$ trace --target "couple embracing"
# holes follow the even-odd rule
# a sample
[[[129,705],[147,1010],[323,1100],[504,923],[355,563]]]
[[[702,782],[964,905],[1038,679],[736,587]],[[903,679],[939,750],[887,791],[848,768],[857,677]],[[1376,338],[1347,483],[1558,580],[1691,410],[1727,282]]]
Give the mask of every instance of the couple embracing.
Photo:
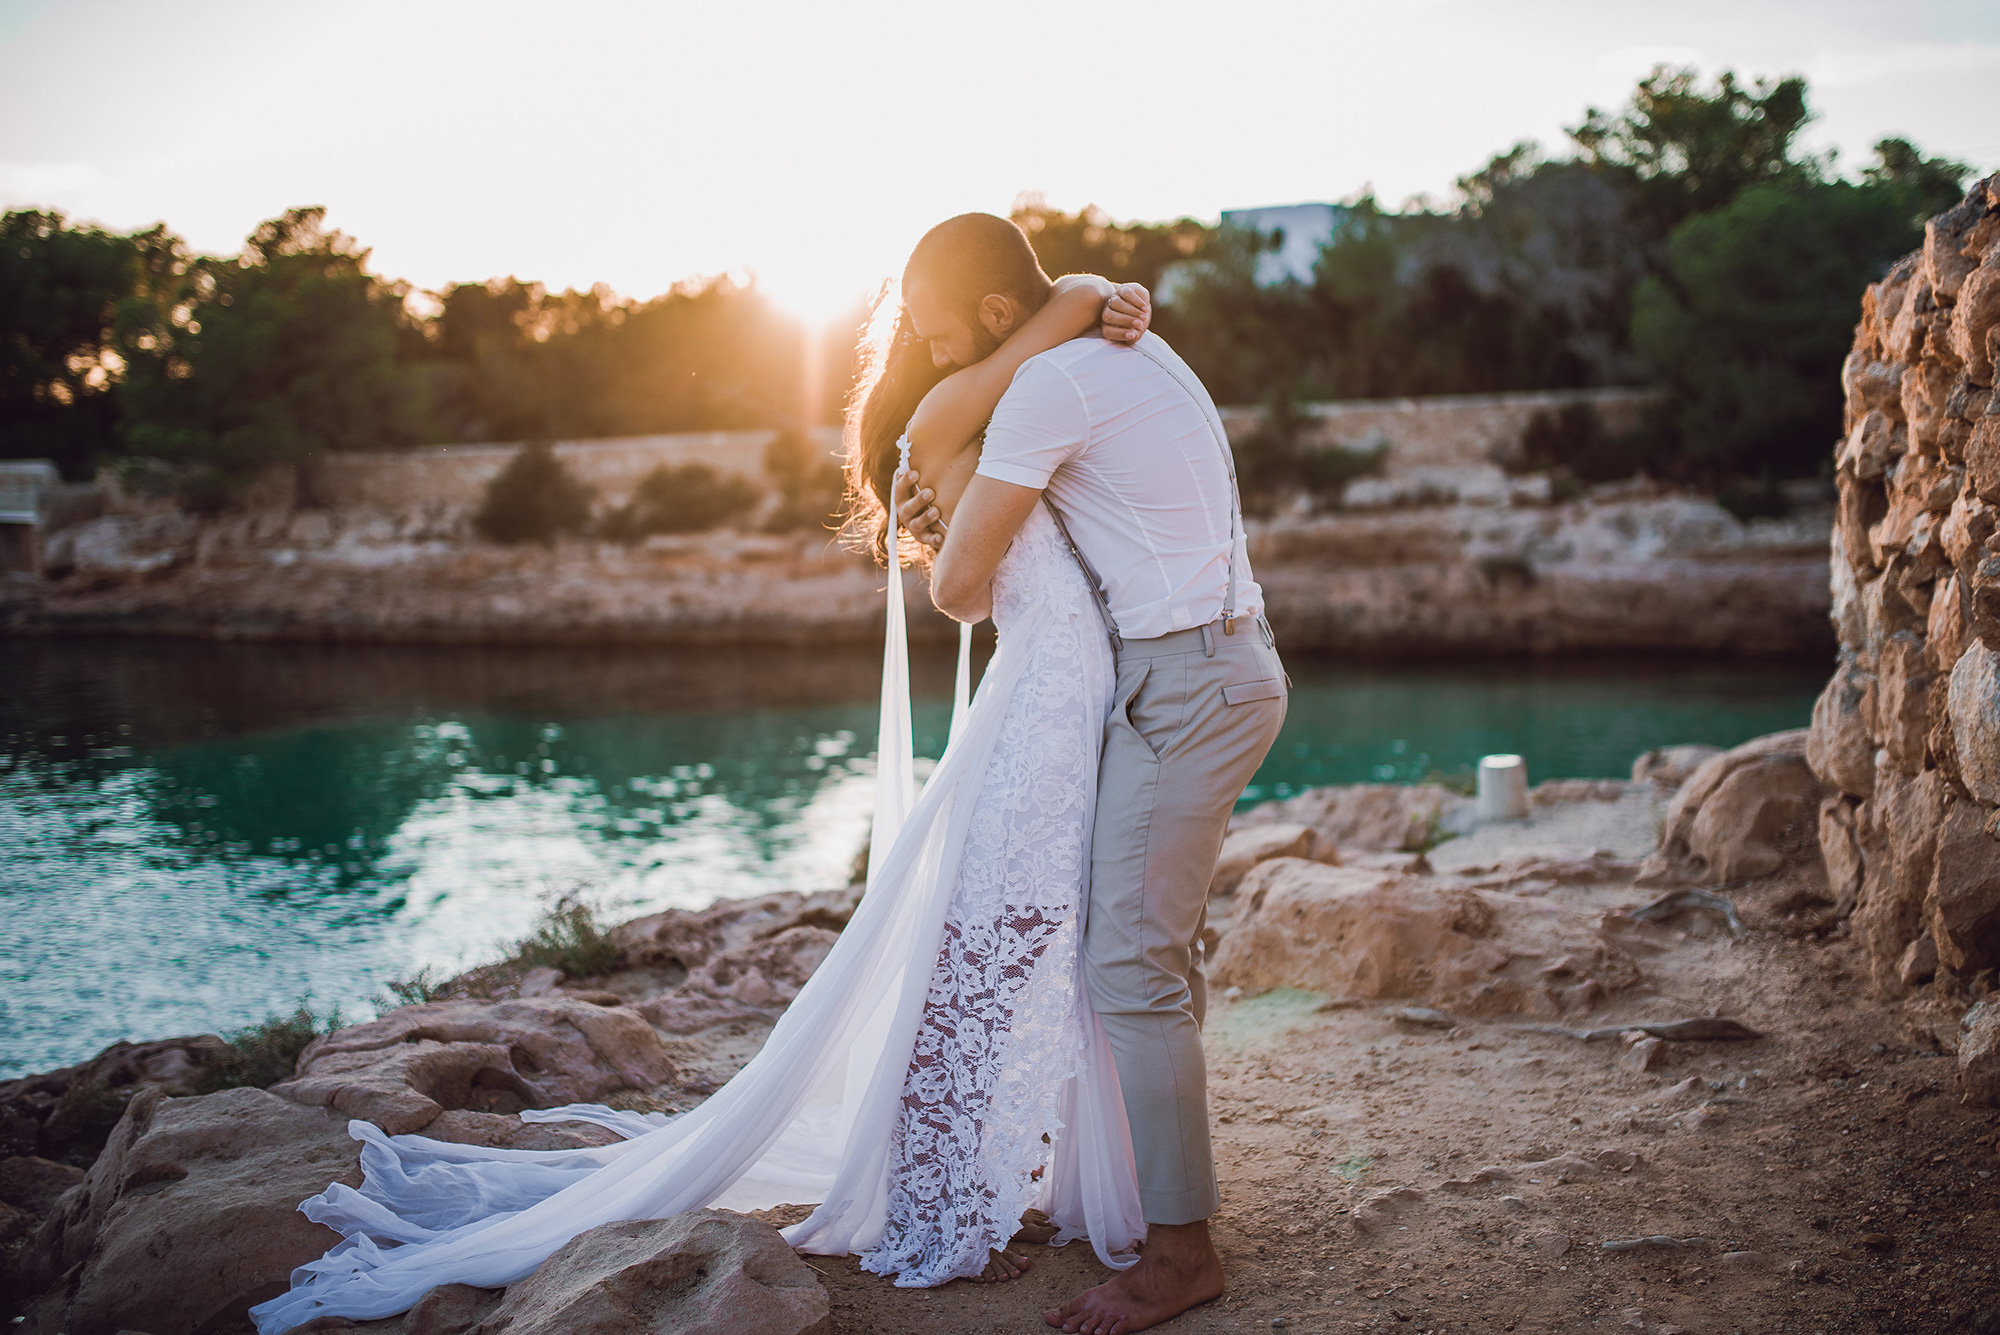
[[[512,1151],[393,1136],[356,1120],[364,1185],[334,1185],[300,1207],[345,1240],[295,1273],[291,1291],[253,1310],[261,1335],[275,1335],[324,1314],[366,1319],[401,1312],[439,1283],[500,1286],[521,1280],[568,1239],[599,1224],[707,1208],[817,1207],[783,1235],[806,1253],[850,1254],[904,1287],[1014,1278],[1030,1264],[1022,1244],[1086,1238],[1115,1275],[1045,1317],[1063,1331],[1127,1335],[1220,1295],[1225,1280],[1206,1225],[1217,1206],[1201,1041],[1205,896],[1231,808],[1279,731],[1287,688],[1247,559],[1231,458],[1219,415],[1194,375],[1155,334],[1145,289],[1078,275],[1051,282],[1011,221],[969,213],[934,227],[911,254],[897,302],[878,312],[849,430],[850,478],[892,565],[905,527],[930,554],[933,601],[958,621],[995,620],[999,647],[919,799],[911,794],[899,579],[892,574],[877,808],[867,889],[847,928],[748,1066],[696,1109],[670,1118],[585,1104],[521,1114],[527,1120],[596,1122],[624,1139],[575,1151]]]

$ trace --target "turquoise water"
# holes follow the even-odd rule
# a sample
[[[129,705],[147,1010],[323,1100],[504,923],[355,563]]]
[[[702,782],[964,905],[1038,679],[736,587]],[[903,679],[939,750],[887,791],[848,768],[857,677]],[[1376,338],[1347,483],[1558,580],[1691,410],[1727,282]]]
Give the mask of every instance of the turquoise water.
[[[723,651],[354,648],[155,642],[0,642],[0,896],[8,947],[0,961],[0,1077],[73,1062],[116,1040],[239,1027],[305,996],[365,1016],[384,983],[429,964],[451,970],[495,956],[530,927],[549,897],[582,887],[612,915],[707,904],[719,898],[843,884],[869,823],[879,659],[872,654]],[[1245,798],[1279,796],[1316,784],[1462,773],[1489,751],[1523,752],[1533,778],[1622,776],[1643,749],[1687,740],[1725,744],[1806,722],[1824,667],[1365,667],[1297,660],[1287,727]],[[919,655],[913,667],[919,752],[936,757],[948,722],[949,658]]]

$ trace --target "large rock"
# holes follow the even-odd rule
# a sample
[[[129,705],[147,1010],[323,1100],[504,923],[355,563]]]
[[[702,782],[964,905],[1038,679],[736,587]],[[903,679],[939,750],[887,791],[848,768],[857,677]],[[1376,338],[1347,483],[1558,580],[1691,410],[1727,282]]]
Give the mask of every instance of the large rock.
[[[1876,690],[1864,703],[1874,736],[1879,740],[1889,765],[1909,775],[1923,769],[1928,728],[1928,691],[1932,676],[1921,637],[1908,631],[1892,633],[1877,654]]]
[[[1961,1020],[1957,1052],[1957,1065],[1961,1096],[1966,1103],[1991,1107],[2000,1106],[2000,1002],[1988,999],[1972,1007]]]
[[[1937,831],[1947,793],[1935,769],[1913,777],[1887,769],[1876,793],[1862,809],[1863,854],[1870,864],[1862,878],[1851,930],[1866,954],[1875,988],[1882,996],[1899,997],[1908,986],[1903,965],[1910,945],[1923,930],[1924,904],[1933,878]],[[1833,856],[1827,858],[1830,882],[1836,872]]]
[[[1334,867],[1302,859],[1280,859],[1257,866],[1237,889],[1244,911],[1222,944],[1209,971],[1214,984],[1256,989],[1290,985],[1355,998],[1426,997],[1460,988],[1506,961],[1504,956],[1481,947],[1493,924],[1493,909],[1485,897],[1475,892],[1441,887],[1425,879],[1372,869]]]
[[[1948,706],[1960,777],[1969,793],[1989,806],[2000,805],[2000,652],[1979,641],[1969,645],[1952,670]]]
[[[1668,793],[1677,789],[1703,764],[1721,752],[1722,748],[1703,744],[1684,744],[1650,750],[1635,760],[1631,772],[1632,782],[1650,782]]]
[[[1858,838],[1855,800],[1842,795],[1834,795],[1823,799],[1820,809],[1818,831],[1822,860],[1826,870],[1829,890],[1838,909],[1843,912],[1853,909],[1860,899],[1864,872],[1864,861]]]
[[[1538,899],[1519,899],[1382,868],[1337,867],[1302,859],[1275,859],[1255,867],[1238,887],[1239,917],[1214,954],[1209,975],[1215,986],[1259,990],[1282,985],[1354,998],[1422,998],[1462,1014],[1553,1014],[1593,1006],[1608,994],[1635,984],[1641,975],[1631,959],[1605,941],[1594,918],[1562,914]]]
[[[1476,826],[1476,804],[1470,799],[1437,785],[1355,784],[1315,787],[1294,797],[1256,807],[1233,823],[1236,830],[1271,824],[1302,824],[1310,827],[1321,840],[1339,850],[1400,851],[1424,849],[1450,835],[1468,832]]]
[[[153,514],[114,514],[101,516],[56,533],[51,540],[44,560],[51,574],[73,574],[97,578],[124,578],[156,576],[191,557],[198,526],[194,516],[169,511]]]
[[[624,1088],[648,1089],[671,1081],[676,1074],[656,1032],[638,1012],[619,1006],[602,1006],[559,995],[506,1001],[450,1000],[410,1006],[316,1040],[300,1055],[296,1077],[273,1088],[275,1093],[298,1102],[332,1107],[398,1134],[421,1130],[449,1107],[501,1112],[597,1100]]]
[[[1901,403],[1904,368],[1897,364],[1870,359],[1858,350],[1849,354],[1842,367],[1842,384],[1849,418],[1859,418],[1871,410],[1879,409],[1899,419],[1904,416]]]
[[[527,1279],[509,1288],[500,1306],[475,1329],[481,1335],[831,1335],[830,1301],[814,1272],[769,1225],[729,1212],[707,1209],[658,1220],[614,1222],[583,1232],[554,1253]]]
[[[1904,439],[1903,428],[1883,412],[1870,410],[1857,420],[1837,456],[1836,466],[1850,471],[1859,479],[1879,479],[1903,451]]]
[[[1975,802],[1954,800],[1947,803],[1935,840],[1934,872],[1924,912],[1942,964],[1963,973],[2000,963],[2000,842],[1992,831],[1994,811]]]
[[[1795,829],[1802,830],[1818,808],[1825,791],[1806,760],[1808,730],[1794,730],[1754,739],[1708,760],[1683,785],[1668,808],[1661,846],[1641,870],[1641,878],[1650,881],[1689,879],[1706,882],[1750,880],[1777,871],[1785,864]]]
[[[326,1252],[340,1237],[297,1212],[298,1203],[336,1181],[359,1185],[358,1146],[345,1133],[344,1118],[251,1088],[192,1098],[170,1098],[152,1088],[136,1095],[103,1154],[36,1235],[24,1260],[31,1293],[60,1279],[67,1293],[68,1315],[59,1327],[70,1335],[106,1335],[139,1330],[152,1335],[186,1335],[232,1326],[250,1306],[285,1291],[293,1268]]]
[[[61,1197],[85,1178],[84,1171],[72,1165],[59,1163],[34,1156],[18,1156],[0,1160],[0,1203],[35,1216],[48,1215]]]
[[[1830,788],[1859,797],[1869,796],[1874,790],[1876,745],[1864,718],[1864,703],[1875,686],[1874,678],[1853,659],[1845,657],[1814,705],[1805,754],[1812,769]]]
[[[1967,377],[1979,386],[1994,384],[1994,367],[1989,349],[1989,332],[2000,324],[2000,248],[1989,253],[1984,263],[1964,281],[1950,323],[1950,349],[1964,365]]]
[[[630,921],[611,930],[612,941],[622,950],[627,966],[677,970],[689,975],[723,953],[745,949],[795,928],[814,927],[837,933],[845,926],[859,900],[862,887],[857,885],[846,890],[807,895],[787,891],[748,900],[723,901],[699,911],[669,910]]]
[[[0,1153],[37,1154],[52,1158],[68,1156],[85,1163],[98,1150],[120,1111],[117,1104],[150,1087],[175,1096],[194,1093],[202,1071],[230,1049],[215,1035],[191,1035],[138,1043],[118,1042],[76,1065],[0,1083]]]
[[[691,974],[684,989],[739,1002],[746,1006],[776,1012],[788,1005],[833,947],[838,933],[820,926],[795,926],[751,945],[717,955]]]
[[[1955,573],[1946,575],[1937,582],[1925,630],[1925,650],[1928,663],[1935,672],[1950,673],[1971,642],[1969,622],[1965,612],[1960,580]]]
[[[1311,826],[1290,822],[1252,825],[1231,832],[1223,842],[1209,889],[1210,896],[1231,894],[1251,869],[1264,862],[1281,857],[1302,858],[1338,865],[1341,860],[1337,849],[1322,839]]]

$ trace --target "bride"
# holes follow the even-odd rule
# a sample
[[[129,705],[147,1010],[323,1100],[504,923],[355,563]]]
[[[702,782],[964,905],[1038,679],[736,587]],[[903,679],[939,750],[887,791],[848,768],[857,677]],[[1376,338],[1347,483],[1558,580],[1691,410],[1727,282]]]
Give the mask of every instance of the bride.
[[[403,1311],[440,1283],[498,1287],[522,1280],[574,1235],[610,1221],[663,1217],[709,1206],[746,1212],[797,1203],[818,1207],[783,1234],[800,1251],[859,1255],[863,1265],[908,1287],[1017,1276],[1028,1261],[1008,1246],[1019,1230],[1060,1243],[1086,1236],[1106,1265],[1128,1267],[1145,1232],[1122,1099],[1109,1049],[1084,995],[1079,955],[1100,739],[1112,698],[1113,657],[1090,589],[1048,514],[1036,512],[999,565],[990,589],[999,647],[969,708],[955,710],[948,749],[915,799],[901,579],[890,574],[876,811],[866,891],[849,925],[750,1063],[698,1108],[671,1118],[582,1104],[520,1114],[525,1120],[594,1122],[626,1138],[607,1147],[521,1152],[441,1142],[351,1121],[365,1179],[359,1190],[337,1183],[299,1207],[344,1240],[293,1274],[291,1291],[251,1310],[260,1335],[278,1335],[321,1315],[373,1320]],[[900,568],[902,543],[888,508],[895,473],[915,461],[943,523],[973,472],[982,427],[1024,361],[1094,329],[1119,342],[1136,342],[1151,313],[1144,288],[1071,275],[1030,315],[1015,304],[985,326],[996,347],[978,363],[945,375],[891,293],[872,321],[849,443],[849,474],[872,519],[876,551]]]

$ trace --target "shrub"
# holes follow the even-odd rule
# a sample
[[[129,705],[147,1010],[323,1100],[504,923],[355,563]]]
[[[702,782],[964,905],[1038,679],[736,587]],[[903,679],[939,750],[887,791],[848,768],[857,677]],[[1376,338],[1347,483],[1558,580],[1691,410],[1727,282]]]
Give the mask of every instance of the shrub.
[[[1780,484],[1769,480],[1740,480],[1723,486],[1717,493],[1716,502],[1739,520],[1747,521],[1759,518],[1784,518],[1792,512],[1791,499]]]
[[[399,1007],[426,1003],[442,999],[451,992],[451,980],[437,975],[434,966],[425,965],[407,980],[389,980],[385,985],[388,1004],[382,1009],[393,1009]]]
[[[701,532],[720,527],[754,507],[763,495],[753,483],[735,476],[724,476],[704,463],[657,466],[642,478],[629,502],[611,511],[598,528],[601,536],[624,543],[636,542],[650,535]]]
[[[338,1006],[320,1015],[303,998],[294,1012],[285,1016],[270,1014],[263,1021],[227,1036],[228,1051],[199,1073],[194,1083],[198,1092],[205,1093],[244,1086],[266,1088],[293,1075],[299,1055],[315,1039],[338,1029],[342,1023]]]
[[[1301,440],[1304,424],[1290,395],[1278,395],[1269,400],[1260,426],[1234,447],[1245,513],[1268,514],[1283,496],[1303,492],[1323,501],[1337,501],[1347,483],[1361,477],[1379,474],[1391,446],[1385,440],[1361,447],[1342,445],[1307,447]]]
[[[40,1137],[43,1149],[65,1163],[87,1167],[102,1150],[110,1134],[122,1117],[133,1086],[119,1092],[98,1081],[74,1080],[66,1087],[44,1125]]]
[[[776,533],[812,528],[837,529],[845,501],[845,476],[841,465],[800,432],[784,431],[765,450],[765,468],[778,492],[779,502],[764,524],[765,531]]]
[[[619,967],[621,952],[599,925],[595,910],[573,891],[557,898],[549,907],[531,935],[518,942],[514,960],[524,968],[551,967],[575,978],[601,975]]]
[[[476,532],[493,541],[510,544],[531,541],[547,542],[560,533],[583,532],[589,522],[594,493],[590,487],[570,473],[546,443],[536,442],[524,446],[489,484],[484,500],[472,522]]]
[[[1519,454],[1519,468],[1529,472],[1559,470],[1584,483],[1604,482],[1627,478],[1654,463],[1652,441],[1645,428],[1622,434],[1613,434],[1605,428],[1597,411],[1591,405],[1576,403],[1555,411],[1539,410],[1524,428]]]
[[[1366,446],[1338,445],[1302,452],[1300,461],[1305,488],[1316,496],[1337,499],[1348,482],[1364,477],[1380,475],[1391,446],[1385,439]]]

